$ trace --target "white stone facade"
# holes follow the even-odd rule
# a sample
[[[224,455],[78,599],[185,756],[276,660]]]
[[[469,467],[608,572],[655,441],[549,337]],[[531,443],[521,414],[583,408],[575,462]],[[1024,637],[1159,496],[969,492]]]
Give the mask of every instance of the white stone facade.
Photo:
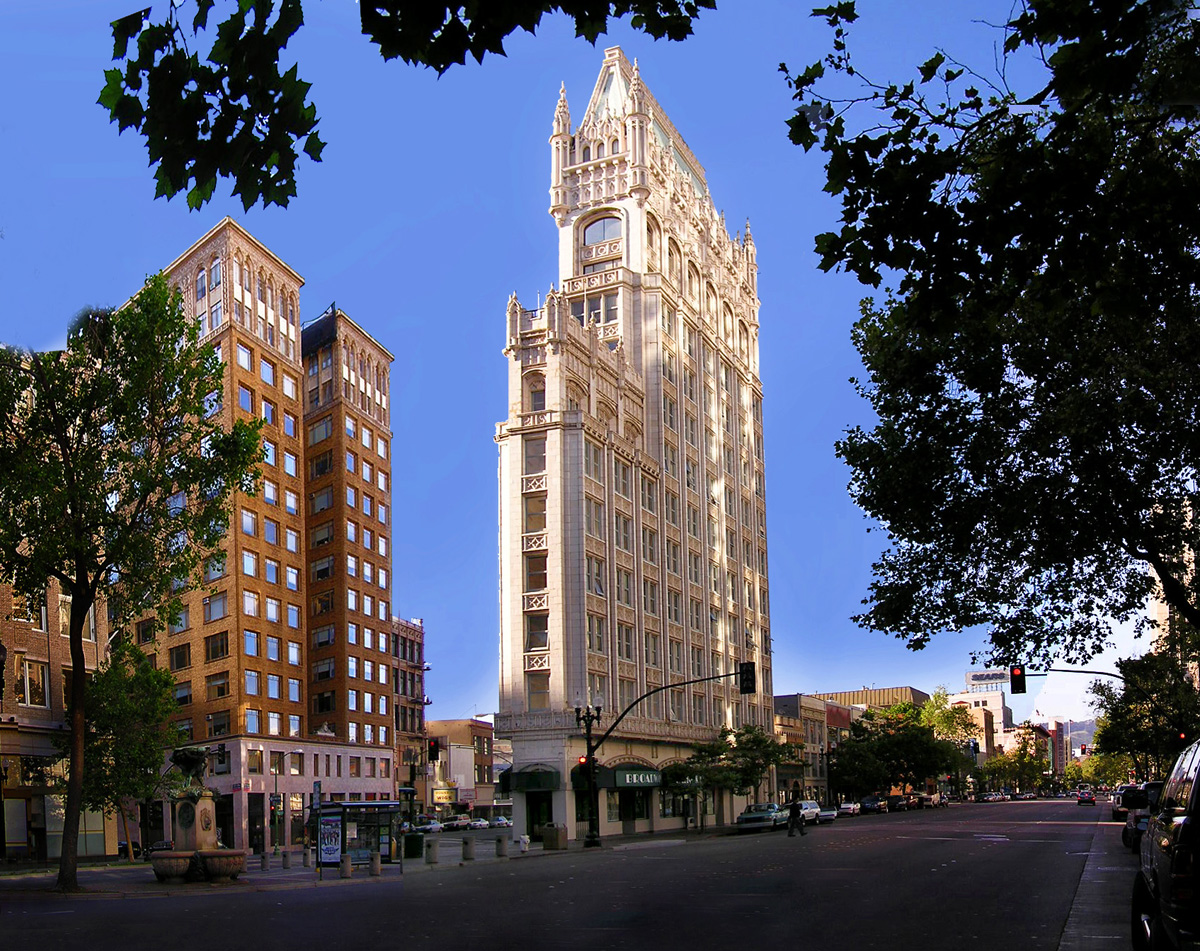
[[[589,703],[602,707],[601,732],[634,699],[663,686],[630,714],[597,754],[612,788],[601,790],[601,834],[679,827],[681,807],[654,788],[634,788],[647,774],[688,758],[694,743],[713,739],[721,728],[773,723],[761,383],[758,376],[757,254],[749,231],[731,238],[707,190],[703,169],[619,49],[608,49],[582,122],[573,130],[564,90],[552,122],[551,213],[559,227],[559,276],[541,307],[527,311],[513,296],[507,309],[508,418],[498,425],[501,652],[498,736],[513,738],[514,819],[519,833],[551,822],[580,830],[570,774],[584,748],[574,709]],[[733,673],[744,660],[756,662],[758,694],[741,696],[735,676],[687,687],[683,681]],[[732,821],[733,802],[716,803],[717,821]]]

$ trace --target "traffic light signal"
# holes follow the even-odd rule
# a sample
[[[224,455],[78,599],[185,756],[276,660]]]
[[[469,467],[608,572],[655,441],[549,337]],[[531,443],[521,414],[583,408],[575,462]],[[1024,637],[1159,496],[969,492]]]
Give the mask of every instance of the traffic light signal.
[[[1023,665],[1014,665],[1009,668],[1010,682],[1010,689],[1012,694],[1022,694],[1026,693],[1026,673]]]
[[[1082,757],[1088,755],[1088,745],[1085,743],[1081,745],[1080,749]]]
[[[440,742],[437,738],[428,739],[428,756],[430,763],[438,760],[440,756]]]
[[[755,661],[740,662],[738,674],[740,694],[744,695],[757,693],[756,676],[756,670]]]

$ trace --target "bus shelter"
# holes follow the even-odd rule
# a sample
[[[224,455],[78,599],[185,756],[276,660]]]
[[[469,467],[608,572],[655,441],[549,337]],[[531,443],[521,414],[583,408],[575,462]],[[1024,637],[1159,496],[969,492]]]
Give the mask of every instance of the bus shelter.
[[[322,801],[314,811],[313,820],[317,827],[318,861],[321,866],[338,866],[344,855],[349,855],[353,864],[368,864],[372,852],[379,852],[383,863],[399,860],[403,825],[411,818],[415,791],[412,787],[400,787],[397,800],[377,801]]]

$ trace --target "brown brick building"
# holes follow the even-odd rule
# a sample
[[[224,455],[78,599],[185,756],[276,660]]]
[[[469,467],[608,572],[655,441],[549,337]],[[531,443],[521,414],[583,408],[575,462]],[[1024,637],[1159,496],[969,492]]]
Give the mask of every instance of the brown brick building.
[[[70,597],[61,595],[57,580],[48,582],[45,597],[36,603],[16,596],[8,585],[0,585],[0,641],[8,650],[0,681],[0,858],[56,860],[61,850],[63,797],[53,792],[50,783],[57,754],[52,738],[66,728],[65,699],[69,692],[72,672],[69,641]],[[117,853],[117,821],[86,810],[81,818],[79,856],[96,856]],[[87,670],[94,670],[104,657],[109,633],[102,604],[91,611],[84,632],[84,651]]]
[[[369,800],[393,798],[393,755],[387,731],[379,732],[376,699],[366,720],[337,719],[316,710],[315,698],[328,679],[321,606],[346,605],[351,597],[367,599],[344,562],[330,561],[331,547],[320,542],[333,513],[334,445],[340,462],[345,419],[325,423],[308,391],[328,348],[315,343],[313,356],[306,366],[299,321],[300,276],[230,218],[225,218],[168,266],[166,273],[184,294],[185,306],[228,367],[223,391],[212,407],[226,418],[262,418],[264,458],[259,492],[234,496],[224,562],[213,561],[207,573],[208,588],[189,594],[182,622],[160,637],[157,650],[175,676],[181,734],[212,749],[208,784],[217,791],[217,820],[226,845],[258,849],[300,841],[314,781],[321,780],[324,799]],[[350,628],[342,627],[334,667],[347,677],[352,655],[358,679],[388,667],[366,651],[367,623],[362,623],[356,641],[364,656],[348,654]],[[169,835],[169,818],[157,812],[145,819],[149,839]],[[371,453],[386,452],[391,438],[385,420],[372,431]],[[372,584],[388,585],[390,562],[372,566]],[[390,610],[390,596],[371,594],[371,612]],[[390,508],[388,491],[373,488],[372,504]],[[338,482],[339,500],[352,481],[348,474]],[[313,426],[330,428],[328,440],[318,440]],[[279,811],[272,822],[271,800],[278,793]],[[372,651],[381,652],[371,624]],[[329,540],[344,535],[341,520]],[[330,498],[327,509],[316,500]]]
[[[300,275],[229,217],[223,219],[164,269],[181,293],[187,313],[227,367],[222,389],[210,395],[209,410],[228,425],[238,418],[262,419],[263,461],[259,491],[234,494],[223,556],[206,565],[204,587],[186,594],[180,620],[156,636],[152,622],[137,625],[134,637],[176,680],[180,742],[210,747],[208,784],[217,794],[217,821],[224,844],[257,850],[301,840],[316,779],[325,799],[354,801],[394,799],[400,669],[408,670],[391,619],[391,438],[388,403],[390,354],[342,312],[332,309],[300,333]],[[0,589],[0,634],[20,684],[0,694],[0,760],[7,841],[16,849],[55,855],[54,804],[40,783],[36,757],[53,756],[49,735],[61,727],[67,641],[58,632],[62,600],[51,584],[45,605],[12,604],[9,589]],[[148,841],[171,836],[169,810],[161,803],[143,811],[141,837]],[[80,854],[116,850],[86,817]],[[89,667],[98,663],[96,624],[90,625]],[[404,726],[421,729],[424,715],[403,717]]]

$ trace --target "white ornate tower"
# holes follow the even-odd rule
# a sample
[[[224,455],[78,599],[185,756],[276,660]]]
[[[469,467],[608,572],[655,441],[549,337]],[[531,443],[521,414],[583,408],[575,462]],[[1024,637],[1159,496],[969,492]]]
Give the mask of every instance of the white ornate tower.
[[[757,263],[750,231],[731,239],[708,193],[703,169],[619,48],[610,48],[581,122],[573,132],[564,88],[559,94],[551,138],[550,212],[559,227],[559,281],[538,310],[524,310],[514,295],[508,302],[505,356],[509,359],[509,417],[498,425],[500,500],[500,708],[496,734],[513,738],[514,765],[509,777],[518,832],[535,831],[544,823],[566,824],[571,838],[580,833],[587,810],[582,790],[577,808],[571,773],[584,749],[574,710],[589,703],[603,707],[602,731],[631,701],[658,687],[668,688],[642,702],[601,749],[601,833],[682,827],[684,803],[658,787],[661,767],[687,759],[694,743],[713,739],[721,727],[773,723],[761,385],[758,375]],[[758,695],[740,696],[735,677],[688,687],[681,682],[733,671],[746,659],[758,663]],[[729,821],[734,802],[716,802],[717,820]]]

